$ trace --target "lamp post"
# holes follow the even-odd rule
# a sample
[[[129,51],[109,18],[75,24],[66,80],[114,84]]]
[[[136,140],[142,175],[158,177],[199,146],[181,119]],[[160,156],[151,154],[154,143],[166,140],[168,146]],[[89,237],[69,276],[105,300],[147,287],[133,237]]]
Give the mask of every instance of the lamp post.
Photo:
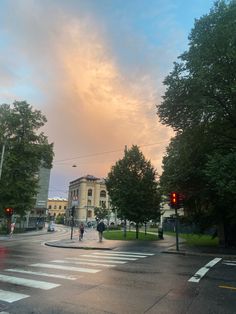
[[[2,170],[4,157],[5,149],[5,143],[4,141],[2,148],[1,158],[0,165],[0,179],[1,181]]]

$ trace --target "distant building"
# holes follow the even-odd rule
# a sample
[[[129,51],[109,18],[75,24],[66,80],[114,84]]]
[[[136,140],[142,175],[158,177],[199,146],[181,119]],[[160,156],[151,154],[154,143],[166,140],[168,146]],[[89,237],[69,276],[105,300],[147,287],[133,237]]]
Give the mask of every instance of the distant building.
[[[51,216],[57,217],[59,215],[65,215],[66,211],[68,207],[68,200],[63,198],[56,197],[54,198],[49,198],[47,204],[48,214]]]
[[[95,220],[94,211],[94,207],[100,207],[104,206],[109,209],[109,198],[104,179],[97,178],[91,175],[87,175],[74,180],[69,183],[68,208],[66,216],[69,220],[70,214],[69,209],[75,206],[75,220],[78,221],[86,221],[86,222]]]

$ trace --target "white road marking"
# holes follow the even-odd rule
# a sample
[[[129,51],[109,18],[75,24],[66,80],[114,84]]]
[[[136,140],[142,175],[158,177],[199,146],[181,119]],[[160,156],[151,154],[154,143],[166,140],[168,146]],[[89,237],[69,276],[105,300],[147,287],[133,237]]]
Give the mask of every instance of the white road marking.
[[[121,260],[134,261],[138,259],[136,258],[131,258],[119,257],[113,256],[115,257],[107,256],[96,256],[97,257],[96,258],[100,259],[104,259],[117,260]],[[95,257],[95,256],[91,255],[82,255],[82,257],[88,257],[92,258],[90,257]]]
[[[69,275],[65,275],[53,274],[41,272],[29,271],[21,269],[16,268],[14,269],[4,269],[4,271],[13,272],[28,274],[43,276],[57,278],[71,280],[75,280],[79,277],[74,277]]]
[[[37,264],[31,264],[30,266],[36,267],[40,267],[56,269],[67,270],[80,272],[91,273],[96,273],[101,271],[99,270],[98,270],[86,268],[72,267],[68,266],[56,265],[40,263],[35,263]]]
[[[9,276],[4,275],[0,274],[0,281],[9,283],[14,284],[25,286],[33,288],[37,288],[45,290],[47,290],[60,286],[60,284],[56,284],[48,282],[34,280],[17,277]]]
[[[97,263],[101,263],[104,262],[99,260],[93,259],[79,258],[75,257],[69,258],[69,257],[65,259],[69,260],[84,261],[90,262],[94,262],[96,260]],[[112,261],[106,260],[106,263],[119,264],[124,264],[128,262],[124,261]],[[91,257],[93,257],[92,255]]]
[[[112,267],[115,267],[116,265],[109,264],[95,263],[89,262],[77,261],[73,261],[57,260],[53,260],[50,262],[54,263],[69,264],[76,264],[76,265],[80,264],[94,266]]]
[[[121,254],[119,253],[123,254],[122,253],[126,254],[130,254],[137,255],[137,254],[139,255],[143,255],[152,256],[156,254],[152,253],[140,252],[124,251],[112,251],[112,253],[117,254]]]
[[[12,303],[19,300],[29,297],[29,295],[17,293],[8,291],[0,290],[0,300],[3,301],[10,303]],[[0,312],[0,313],[4,313],[5,312]]]
[[[111,256],[127,257],[144,258],[148,256],[140,255],[136,255],[126,254],[106,253],[101,253],[97,252],[95,253],[91,253],[95,255]]]
[[[214,258],[213,260],[208,263],[203,267],[198,270],[194,275],[194,276],[189,279],[188,281],[191,282],[195,282],[195,283],[200,281],[203,277],[210,269],[211,268],[221,260],[223,259],[221,258]]]
[[[221,263],[229,266],[236,266],[236,263],[234,262],[225,262]]]

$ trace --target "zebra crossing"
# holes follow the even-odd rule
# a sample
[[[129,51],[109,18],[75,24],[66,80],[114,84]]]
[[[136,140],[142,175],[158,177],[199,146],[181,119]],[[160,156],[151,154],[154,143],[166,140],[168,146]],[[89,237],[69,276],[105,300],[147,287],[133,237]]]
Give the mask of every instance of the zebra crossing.
[[[236,260],[224,260],[223,259],[222,264],[229,266],[236,266]]]
[[[0,282],[23,286],[34,289],[50,290],[61,286],[64,280],[76,280],[85,274],[93,274],[98,273],[104,269],[114,268],[114,267],[155,255],[154,253],[138,252],[115,251],[107,252],[92,252],[89,254],[79,254],[79,256],[73,257],[67,257],[63,259],[52,260],[45,263],[40,263],[40,262],[27,265],[27,269],[18,267],[14,268],[7,268],[2,270],[0,274]],[[0,289],[0,301],[11,303],[30,297],[30,295],[11,291],[3,290]],[[59,283],[50,282],[41,280],[41,277],[52,278],[63,281]],[[17,276],[28,276],[32,276],[32,279]],[[36,278],[40,276],[40,281]],[[74,274],[80,274],[79,277]],[[56,273],[56,271],[60,271],[60,273]]]

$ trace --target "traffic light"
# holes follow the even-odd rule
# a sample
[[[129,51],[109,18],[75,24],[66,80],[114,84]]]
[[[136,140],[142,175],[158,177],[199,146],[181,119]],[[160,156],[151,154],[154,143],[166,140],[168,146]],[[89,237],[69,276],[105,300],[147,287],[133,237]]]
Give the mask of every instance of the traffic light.
[[[171,192],[170,197],[170,203],[171,207],[175,208],[179,208],[179,199],[180,201],[179,194],[176,192]]]
[[[72,206],[71,211],[71,216],[74,217],[75,213],[75,206]]]
[[[7,217],[11,217],[12,216],[14,212],[13,208],[8,207],[10,208],[5,208],[5,213]]]

